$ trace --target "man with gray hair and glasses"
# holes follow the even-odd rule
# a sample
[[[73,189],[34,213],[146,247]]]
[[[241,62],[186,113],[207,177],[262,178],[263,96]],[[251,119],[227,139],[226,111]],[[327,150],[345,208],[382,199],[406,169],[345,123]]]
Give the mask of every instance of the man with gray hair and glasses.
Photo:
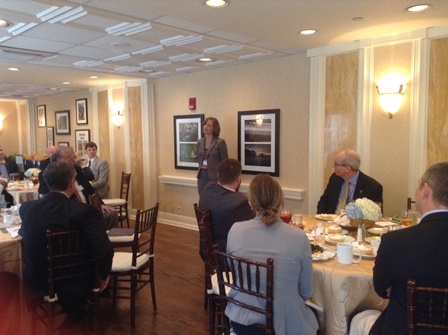
[[[367,198],[377,203],[382,207],[383,199],[383,188],[381,184],[374,179],[365,174],[359,170],[361,160],[359,154],[352,149],[345,149],[336,154],[334,162],[334,172],[330,178],[326,188],[317,205],[317,214],[340,214],[341,210],[344,209],[345,205],[359,198]]]

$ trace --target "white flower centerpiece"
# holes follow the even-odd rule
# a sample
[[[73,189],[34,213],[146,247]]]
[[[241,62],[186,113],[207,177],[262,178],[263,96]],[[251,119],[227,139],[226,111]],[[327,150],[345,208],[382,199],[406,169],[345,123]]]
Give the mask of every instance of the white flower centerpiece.
[[[345,206],[345,210],[347,215],[350,219],[350,223],[352,227],[357,227],[362,224],[364,224],[366,228],[370,228],[374,226],[376,220],[380,219],[382,215],[380,206],[371,200],[366,198],[359,198]]]
[[[25,176],[29,178],[32,177],[38,177],[39,173],[41,172],[41,170],[37,168],[29,168],[24,174]]]

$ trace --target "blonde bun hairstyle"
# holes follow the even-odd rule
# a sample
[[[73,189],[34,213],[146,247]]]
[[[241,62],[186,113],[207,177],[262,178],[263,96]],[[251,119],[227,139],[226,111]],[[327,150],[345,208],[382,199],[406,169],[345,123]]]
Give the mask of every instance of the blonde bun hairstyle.
[[[270,225],[277,221],[284,204],[284,195],[280,184],[270,176],[266,174],[259,174],[250,183],[248,191],[248,199],[252,207],[263,223],[267,225]]]

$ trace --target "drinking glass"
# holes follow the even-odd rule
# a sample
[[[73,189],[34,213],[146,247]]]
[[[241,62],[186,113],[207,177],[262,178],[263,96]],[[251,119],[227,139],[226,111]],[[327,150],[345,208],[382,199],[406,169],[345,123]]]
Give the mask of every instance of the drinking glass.
[[[283,209],[280,215],[280,217],[284,222],[289,224],[291,221],[292,216],[290,211],[287,209]]]
[[[411,210],[403,209],[401,212],[401,225],[406,226],[411,226],[412,224],[412,212]]]

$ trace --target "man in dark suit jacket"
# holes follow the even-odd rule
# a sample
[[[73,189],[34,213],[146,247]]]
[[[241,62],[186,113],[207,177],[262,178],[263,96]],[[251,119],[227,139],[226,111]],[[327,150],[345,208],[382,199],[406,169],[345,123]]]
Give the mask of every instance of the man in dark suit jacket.
[[[98,268],[102,281],[100,289],[104,289],[107,285],[112,264],[113,250],[104,227],[104,220],[100,212],[92,206],[77,201],[69,200],[70,196],[74,193],[76,188],[74,178],[76,173],[73,165],[66,162],[53,162],[43,172],[46,183],[51,191],[43,198],[38,200],[25,202],[20,208],[20,213],[22,224],[19,234],[22,236],[27,256],[26,267],[23,275],[26,283],[33,288],[46,293],[48,289],[48,272],[47,251],[46,230],[61,231],[80,230],[87,240],[92,254],[97,261]],[[74,310],[84,302],[92,288],[91,278],[86,278],[85,282],[77,280],[76,284],[67,282],[57,287],[58,299],[64,309],[68,311]]]
[[[242,170],[240,162],[234,159],[226,159],[219,164],[218,175],[218,182],[208,184],[204,189],[201,194],[199,202],[199,208],[206,210],[210,210],[211,216],[214,244],[215,242],[221,251],[225,251],[227,243],[227,236],[230,229],[235,222],[248,220],[254,218],[255,214],[249,205],[247,197],[243,194],[238,192],[241,181],[241,172]],[[202,249],[200,253],[202,256]]]
[[[370,331],[369,335],[407,335],[407,316],[406,303],[407,299],[406,284],[408,279],[415,279],[418,286],[448,287],[448,245],[447,241],[448,231],[448,161],[434,165],[427,169],[421,178],[416,189],[415,199],[417,211],[422,214],[422,221],[417,225],[404,229],[383,234],[375,262],[373,277],[374,288],[378,295],[389,300],[389,304],[377,319]],[[356,315],[352,323],[352,334],[359,334],[356,328],[362,323],[362,319],[373,311],[368,310]],[[423,334],[440,334],[443,332],[428,331]]]
[[[351,149],[345,149],[336,155],[334,163],[334,172],[330,178],[326,188],[317,205],[317,214],[327,213],[330,214],[337,213],[339,205],[343,197],[345,182],[348,182],[348,194],[345,204],[351,202],[359,198],[367,198],[382,205],[383,201],[383,189],[382,185],[372,178],[363,173],[359,170],[360,162],[360,157],[357,152]]]

